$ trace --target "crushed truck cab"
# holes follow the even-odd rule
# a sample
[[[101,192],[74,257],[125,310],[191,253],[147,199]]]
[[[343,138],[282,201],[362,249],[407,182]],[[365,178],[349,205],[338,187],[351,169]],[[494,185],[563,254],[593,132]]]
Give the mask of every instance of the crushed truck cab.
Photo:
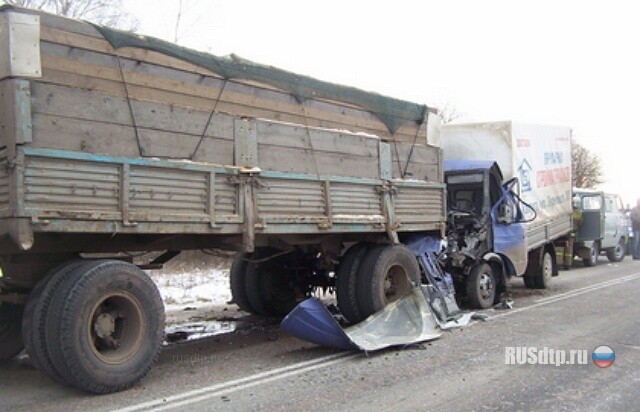
[[[447,188],[448,217],[445,267],[454,277],[458,290],[464,293],[472,306],[484,308],[491,306],[499,300],[501,292],[506,290],[507,277],[523,273],[527,264],[527,242],[524,209],[531,207],[522,202],[513,190],[518,178],[512,178],[504,183],[500,168],[496,162],[490,161],[446,160],[444,165]]]

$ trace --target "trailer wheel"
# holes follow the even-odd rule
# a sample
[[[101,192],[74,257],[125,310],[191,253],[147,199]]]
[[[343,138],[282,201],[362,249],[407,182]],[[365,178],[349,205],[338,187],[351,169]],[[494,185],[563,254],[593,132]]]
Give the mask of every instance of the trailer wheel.
[[[72,385],[82,390],[93,393],[111,393],[129,388],[144,377],[156,361],[160,351],[164,333],[164,309],[161,297],[153,281],[140,269],[129,263],[111,260],[105,260],[89,266],[83,265],[76,269],[59,287],[51,303],[47,317],[47,346],[57,371]]]
[[[342,258],[336,273],[336,294],[338,306],[344,317],[351,323],[357,323],[364,319],[359,308],[358,303],[357,288],[358,272],[361,262],[369,247],[368,243],[357,243],[350,248]]]
[[[626,243],[624,239],[625,238],[621,238],[618,243],[614,248],[607,250],[606,255],[610,262],[620,262],[624,259],[626,250]]]
[[[21,328],[23,308],[20,306],[4,303],[0,303],[0,362],[4,362],[13,358],[23,350],[24,346],[21,332]]]
[[[273,258],[275,259],[257,262],[249,262],[247,268],[245,278],[245,285],[249,304],[255,309],[254,313],[265,316],[284,317],[297,305],[296,291],[291,274],[283,263],[283,258]],[[261,251],[257,253],[261,257],[265,251]]]
[[[482,263],[472,268],[467,278],[466,290],[468,303],[471,307],[481,309],[486,309],[492,306],[494,302],[496,294],[496,280],[492,269],[487,263]]]
[[[240,309],[249,313],[256,314],[256,311],[249,301],[246,286],[246,275],[251,255],[250,253],[240,253],[235,258],[230,269],[230,287],[233,303],[237,304]]]
[[[596,265],[597,263],[598,257],[600,253],[599,245],[598,243],[594,241],[591,246],[589,256],[588,258],[584,258],[583,261],[584,266],[588,267],[592,267]]]
[[[79,267],[91,263],[83,260],[74,260],[63,264],[51,270],[36,286],[29,295],[25,309],[22,324],[22,334],[25,345],[25,348],[34,367],[50,378],[60,383],[64,384],[68,383],[56,370],[51,359],[47,346],[46,335],[46,319],[52,299],[57,289],[64,280],[74,271]]]
[[[415,285],[420,285],[420,269],[416,258],[412,251],[401,245],[382,245],[370,248],[364,256],[358,271],[358,278],[356,287],[358,299],[358,303],[362,318],[365,318],[385,307],[388,303],[393,302],[412,290]]]

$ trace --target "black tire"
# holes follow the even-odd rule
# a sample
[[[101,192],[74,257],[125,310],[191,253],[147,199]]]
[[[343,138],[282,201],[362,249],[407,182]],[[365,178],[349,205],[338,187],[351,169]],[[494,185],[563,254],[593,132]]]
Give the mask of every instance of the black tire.
[[[382,309],[388,304],[398,299],[412,290],[414,286],[420,284],[420,271],[417,259],[411,250],[402,245],[381,245],[370,248],[363,258],[358,271],[357,289],[358,304],[362,317],[365,318]]]
[[[30,293],[25,309],[22,325],[22,333],[26,351],[34,367],[50,378],[62,384],[68,383],[55,369],[48,350],[46,336],[46,319],[50,304],[55,292],[63,281],[75,270],[82,265],[90,264],[90,262],[79,260],[75,260],[63,264],[51,270],[46,277],[42,279]]]
[[[341,260],[336,273],[336,294],[338,306],[343,316],[351,323],[357,323],[364,319],[358,305],[357,288],[358,270],[362,260],[370,245],[366,243],[359,243],[352,246],[344,255]]]
[[[297,302],[296,290],[291,275],[284,264],[287,255],[280,257],[264,261],[257,261],[249,262],[245,276],[245,284],[248,301],[251,307],[255,309],[255,314],[272,317],[284,317],[296,306]],[[257,256],[268,256],[269,252],[263,251],[258,251]]]
[[[606,255],[610,262],[620,262],[624,259],[626,252],[626,243],[624,239],[625,238],[621,238],[618,243],[614,248],[607,250]]]
[[[249,264],[249,260],[251,257],[251,253],[239,253],[235,258],[230,269],[230,288],[233,302],[242,310],[256,315],[256,309],[250,304],[246,288],[246,274]]]
[[[531,289],[535,288],[535,283],[533,278],[534,277],[527,274],[526,273],[523,277],[523,280],[526,288],[530,288]]]
[[[115,392],[127,389],[142,379],[156,362],[164,336],[164,305],[155,284],[142,270],[129,263],[106,259],[90,266],[82,265],[63,281],[52,300],[47,318],[47,346],[57,371],[72,385],[84,391],[98,394]]]
[[[592,267],[596,265],[600,252],[598,243],[594,241],[591,246],[590,250],[590,254],[588,258],[584,258],[583,261],[584,266],[588,267]]]
[[[478,265],[474,266],[467,277],[466,288],[468,304],[473,308],[482,309],[490,308],[494,303],[497,290],[495,276],[491,267],[486,262]]]
[[[547,289],[550,285],[553,274],[553,257],[547,250],[543,251],[542,259],[538,268],[533,274],[532,279],[534,288],[539,289]]]
[[[23,307],[21,306],[4,303],[0,303],[0,364],[12,359],[22,351],[24,347],[21,330]]]

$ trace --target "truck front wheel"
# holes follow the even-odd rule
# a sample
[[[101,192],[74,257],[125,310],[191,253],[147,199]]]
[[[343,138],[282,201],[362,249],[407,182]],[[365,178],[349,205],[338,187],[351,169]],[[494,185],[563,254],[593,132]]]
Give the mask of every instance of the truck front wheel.
[[[491,267],[486,262],[473,267],[467,278],[466,289],[468,302],[471,307],[479,309],[487,309],[493,305],[497,291],[496,290],[496,283],[495,276]]]
[[[22,307],[15,305],[3,303],[0,303],[0,362],[8,361],[21,352],[24,347],[21,334],[22,312]]]

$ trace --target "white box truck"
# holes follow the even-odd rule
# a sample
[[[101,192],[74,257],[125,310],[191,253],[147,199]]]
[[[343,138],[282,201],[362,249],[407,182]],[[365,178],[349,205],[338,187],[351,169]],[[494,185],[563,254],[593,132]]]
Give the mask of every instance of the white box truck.
[[[487,307],[499,298],[500,292],[506,290],[506,280],[510,275],[523,276],[527,288],[547,288],[550,277],[559,274],[554,245],[568,240],[572,229],[571,129],[566,127],[523,124],[510,121],[443,125],[441,134],[447,189],[448,218],[447,243],[448,253],[447,270],[453,274],[459,290],[466,291],[469,299],[474,306]]]

